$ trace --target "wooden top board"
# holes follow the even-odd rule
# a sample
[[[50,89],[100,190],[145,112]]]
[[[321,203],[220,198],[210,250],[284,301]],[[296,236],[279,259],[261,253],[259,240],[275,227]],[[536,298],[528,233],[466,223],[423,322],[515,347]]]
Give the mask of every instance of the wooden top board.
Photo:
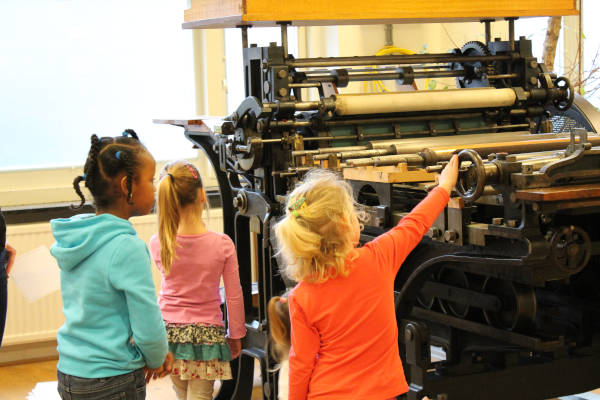
[[[416,168],[409,168],[405,163],[401,163],[394,166],[387,166],[375,167],[371,166],[361,167],[344,168],[343,173],[344,179],[356,180],[372,182],[389,183],[425,182],[431,182],[435,180],[435,174],[426,172],[424,169]]]
[[[515,192],[516,198],[529,201],[543,202],[556,201],[573,200],[589,198],[595,198],[600,197],[600,184],[589,184],[587,185],[563,186],[543,188],[518,190]]]
[[[489,0],[484,1],[460,0],[449,1],[445,0],[380,0],[372,2],[361,0],[305,0],[301,2],[288,0],[191,0],[191,7],[184,12],[184,28],[229,28],[241,25],[264,26],[274,26],[277,21],[288,21],[293,25],[332,25],[355,24],[377,24],[429,22],[474,21],[484,19],[500,19],[506,17],[517,17],[577,15],[576,0]]]

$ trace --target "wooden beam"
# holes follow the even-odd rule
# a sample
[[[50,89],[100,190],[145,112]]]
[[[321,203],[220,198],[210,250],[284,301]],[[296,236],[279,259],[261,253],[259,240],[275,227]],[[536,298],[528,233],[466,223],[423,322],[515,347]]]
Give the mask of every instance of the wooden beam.
[[[390,166],[374,167],[370,166],[362,167],[344,168],[343,173],[344,179],[356,180],[372,182],[389,183],[424,182],[431,182],[435,180],[435,174],[426,172],[424,169],[408,167],[405,163],[401,163],[394,166]]]
[[[547,187],[549,188],[528,189],[518,190],[515,192],[516,198],[529,201],[545,202],[550,201],[560,201],[593,198],[600,198],[600,185],[596,184],[588,184],[590,185],[569,186]]]
[[[379,0],[366,6],[364,0],[306,0],[301,2],[274,0],[192,0],[192,7],[185,11],[185,28],[193,28],[234,27],[238,24],[271,25],[278,21],[290,21],[295,25],[381,24],[388,23],[478,20],[484,18],[522,17],[572,15],[578,14],[575,0],[503,0],[476,2],[469,0],[455,0],[450,2],[446,0]]]

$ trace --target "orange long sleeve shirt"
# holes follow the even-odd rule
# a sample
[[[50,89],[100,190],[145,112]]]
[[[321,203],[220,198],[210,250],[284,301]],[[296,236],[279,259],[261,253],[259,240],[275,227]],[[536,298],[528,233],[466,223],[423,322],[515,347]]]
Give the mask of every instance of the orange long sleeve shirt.
[[[355,251],[345,260],[351,271],[348,276],[331,279],[323,283],[313,284],[301,281],[288,297],[292,329],[291,338],[292,346],[289,359],[289,400],[320,399],[334,399],[386,400],[406,392],[408,388],[404,374],[398,348],[398,330],[395,315],[393,287],[395,277],[403,261],[418,243],[448,202],[449,195],[443,188],[436,188],[393,228]]]

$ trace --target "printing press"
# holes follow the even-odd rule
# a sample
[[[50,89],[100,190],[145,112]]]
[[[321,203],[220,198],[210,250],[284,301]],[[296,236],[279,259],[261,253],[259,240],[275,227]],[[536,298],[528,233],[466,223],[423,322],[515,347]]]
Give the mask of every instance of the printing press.
[[[271,226],[284,214],[285,196],[308,170],[316,167],[337,170],[351,185],[360,208],[368,217],[360,240],[364,243],[392,227],[435,186],[435,175],[455,153],[461,161],[458,185],[450,203],[418,247],[405,261],[395,282],[400,351],[410,389],[406,399],[417,400],[426,395],[433,399],[542,399],[583,392],[600,386],[600,231],[600,173],[600,120],[597,110],[575,93],[567,78],[556,76],[532,56],[531,41],[514,37],[514,21],[509,19],[508,40],[490,39],[490,20],[485,23],[486,42],[471,41],[449,53],[296,59],[287,52],[287,23],[281,23],[281,46],[258,47],[248,45],[246,25],[242,29],[246,97],[237,110],[213,128],[202,121],[185,123],[185,135],[205,152],[215,168],[223,207],[224,231],[234,239],[238,253],[248,329],[241,358],[232,363],[236,380],[223,382],[217,399],[251,399],[254,359],[260,360],[264,399],[277,399],[277,373],[268,349],[267,301],[295,284],[282,276]],[[392,80],[410,86],[417,78],[456,78],[457,89],[419,90],[378,93],[338,93],[351,82]]]

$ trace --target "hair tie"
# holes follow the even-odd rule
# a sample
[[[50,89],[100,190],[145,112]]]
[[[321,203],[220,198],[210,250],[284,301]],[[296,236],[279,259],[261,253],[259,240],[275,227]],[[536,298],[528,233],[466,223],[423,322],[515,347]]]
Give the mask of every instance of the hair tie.
[[[121,160],[121,151],[117,151],[115,154],[115,158],[118,160]]]
[[[125,137],[131,136],[131,138],[132,138],[139,141],[139,139],[137,133],[132,129],[126,129],[122,132],[122,136]]]
[[[195,169],[195,168],[188,164],[185,164],[185,166],[190,172],[194,178],[194,179],[198,179],[198,175]]]
[[[284,304],[287,304],[288,300],[288,299],[284,297],[280,297],[279,299],[279,303],[280,302]]]
[[[301,198],[294,202],[288,209],[291,213],[291,214],[297,218],[300,217],[298,210],[302,211],[306,215],[310,216],[310,212],[309,212],[305,197],[301,197]]]
[[[86,175],[84,172],[81,176],[82,180],[85,180],[86,179]]]
[[[171,173],[167,173],[167,174],[171,179],[171,180],[173,183],[175,179],[174,177]]]

